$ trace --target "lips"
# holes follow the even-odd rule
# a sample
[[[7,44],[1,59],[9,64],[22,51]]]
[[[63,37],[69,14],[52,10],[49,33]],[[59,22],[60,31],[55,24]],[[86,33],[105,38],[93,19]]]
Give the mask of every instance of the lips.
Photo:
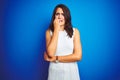
[[[60,20],[60,22],[63,22],[63,20]]]

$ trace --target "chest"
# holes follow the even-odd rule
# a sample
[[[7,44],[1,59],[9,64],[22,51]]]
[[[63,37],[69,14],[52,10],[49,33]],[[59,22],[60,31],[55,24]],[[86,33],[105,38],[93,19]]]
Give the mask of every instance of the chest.
[[[68,36],[66,32],[60,32],[58,38],[57,48],[62,49],[72,50],[74,45],[73,42],[73,37],[71,38]]]

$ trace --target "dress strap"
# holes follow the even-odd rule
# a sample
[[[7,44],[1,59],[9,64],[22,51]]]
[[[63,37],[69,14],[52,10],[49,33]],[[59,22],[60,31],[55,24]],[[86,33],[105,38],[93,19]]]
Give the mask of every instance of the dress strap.
[[[75,28],[73,28],[73,38],[75,34]]]
[[[52,36],[53,33],[50,29],[50,35]]]

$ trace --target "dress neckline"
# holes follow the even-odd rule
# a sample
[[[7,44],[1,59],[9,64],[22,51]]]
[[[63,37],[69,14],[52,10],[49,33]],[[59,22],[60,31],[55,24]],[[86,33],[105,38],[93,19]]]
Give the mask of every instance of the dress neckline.
[[[66,30],[61,30],[58,32],[64,32]]]

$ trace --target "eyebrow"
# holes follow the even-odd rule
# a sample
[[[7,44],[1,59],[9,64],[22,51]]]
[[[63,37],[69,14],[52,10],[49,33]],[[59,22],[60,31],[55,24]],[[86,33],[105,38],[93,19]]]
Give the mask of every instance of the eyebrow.
[[[61,12],[57,12],[55,13],[59,13]],[[62,11],[62,13],[63,13],[63,12]]]
[[[61,13],[57,12],[54,14],[63,14],[65,13]]]

